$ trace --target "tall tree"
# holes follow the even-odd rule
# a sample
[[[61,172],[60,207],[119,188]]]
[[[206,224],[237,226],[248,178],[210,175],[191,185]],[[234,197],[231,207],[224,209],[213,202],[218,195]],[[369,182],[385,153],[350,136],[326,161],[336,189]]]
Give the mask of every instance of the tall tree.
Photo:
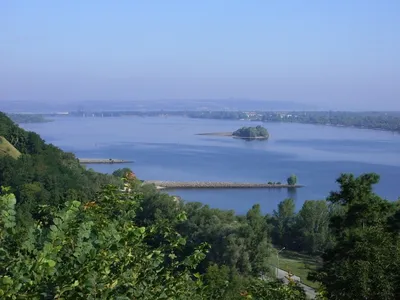
[[[340,191],[332,193],[328,200],[332,203],[341,205],[344,209],[342,213],[332,217],[330,224],[336,240],[335,246],[323,255],[323,267],[315,274],[310,276],[318,280],[324,285],[328,299],[400,299],[399,278],[400,252],[398,235],[392,233],[387,226],[388,216],[393,214],[394,205],[374,194],[372,185],[379,182],[379,176],[375,174],[364,174],[356,178],[352,175],[344,174],[337,180],[340,185]]]
[[[324,251],[330,239],[329,229],[329,220],[330,216],[328,204],[325,200],[321,200],[317,201],[305,201],[301,209],[298,214],[296,221],[296,228],[300,235],[299,239],[301,250],[305,251],[311,254],[315,254]]]
[[[110,186],[102,191],[95,200],[85,204],[77,201],[67,202],[62,210],[53,210],[51,227],[46,229],[42,221],[22,230],[16,224],[15,213],[15,198],[10,194],[0,195],[0,240],[1,246],[0,273],[0,298],[7,299],[127,299],[201,299],[198,282],[191,272],[198,262],[205,257],[205,253],[199,248],[182,260],[178,260],[176,254],[186,239],[170,228],[163,228],[156,226],[145,227],[137,226],[133,220],[140,201],[137,194],[118,193],[118,188]],[[165,240],[164,246],[151,247],[146,241],[155,236],[163,236]],[[183,221],[184,215],[178,217]]]
[[[266,222],[265,218],[262,214],[260,205],[256,204],[249,210],[246,216],[247,222],[250,230],[248,235],[249,239],[249,252],[253,275],[258,276],[261,274],[265,274],[269,268],[268,263],[268,259],[270,255],[271,246],[270,243],[270,231]]]
[[[278,204],[278,210],[273,212],[273,216],[272,220],[274,227],[273,233],[274,243],[283,246],[288,247],[294,242],[291,238],[291,234],[293,226],[295,219],[295,204],[293,199],[288,198]]]
[[[287,184],[293,186],[297,184],[297,176],[293,174],[291,176],[287,178]]]

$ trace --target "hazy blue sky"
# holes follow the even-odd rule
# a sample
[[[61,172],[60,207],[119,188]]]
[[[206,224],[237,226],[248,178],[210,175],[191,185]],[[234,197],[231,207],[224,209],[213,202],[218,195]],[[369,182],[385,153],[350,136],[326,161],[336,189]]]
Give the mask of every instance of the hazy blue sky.
[[[158,1],[108,0],[57,1],[51,0],[1,0],[0,5],[0,100],[50,100],[54,101],[100,99],[120,100],[153,99],[246,98],[268,100],[286,100],[321,104],[328,107],[371,109],[400,109],[400,0],[369,0],[239,1],[186,1],[162,0]]]

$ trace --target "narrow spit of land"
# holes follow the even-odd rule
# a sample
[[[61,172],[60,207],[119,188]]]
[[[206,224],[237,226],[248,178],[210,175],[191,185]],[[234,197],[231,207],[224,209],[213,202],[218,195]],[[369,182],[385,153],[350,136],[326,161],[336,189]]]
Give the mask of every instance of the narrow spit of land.
[[[275,184],[261,183],[255,183],[233,182],[203,182],[199,181],[189,182],[165,181],[156,181],[151,180],[147,181],[144,181],[144,184],[152,184],[156,185],[160,189],[195,189],[200,188],[215,189],[220,188],[218,189],[233,188],[299,188],[303,186],[301,185]]]
[[[216,132],[212,133],[198,133],[194,135],[211,136],[230,137],[237,139],[254,140],[267,140],[268,138],[269,137],[259,136],[253,137],[237,136],[232,133],[234,132]]]
[[[118,159],[91,159],[82,158],[78,159],[81,164],[110,164],[133,163],[133,161]]]
[[[215,132],[213,133],[199,133],[195,135],[199,135],[214,136],[222,136],[233,137],[233,133],[231,132]]]

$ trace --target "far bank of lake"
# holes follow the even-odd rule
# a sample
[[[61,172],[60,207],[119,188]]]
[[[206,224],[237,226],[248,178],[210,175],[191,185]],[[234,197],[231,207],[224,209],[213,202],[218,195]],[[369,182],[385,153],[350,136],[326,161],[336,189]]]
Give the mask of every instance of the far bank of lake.
[[[232,132],[242,126],[252,126],[258,122],[179,118],[135,117],[101,118],[85,118],[63,117],[54,119],[53,123],[24,124],[20,127],[37,132],[48,142],[60,147],[64,150],[76,153],[77,157],[86,157],[96,159],[112,157],[136,162],[132,164],[92,164],[88,166],[98,171],[111,173],[118,168],[129,167],[143,180],[186,181],[279,182],[285,182],[287,177],[293,173],[297,175],[299,183],[306,187],[293,191],[282,189],[263,189],[173,190],[168,192],[179,196],[188,201],[198,201],[217,208],[232,209],[244,214],[254,203],[260,203],[264,212],[272,212],[280,201],[288,197],[294,198],[299,208],[306,199],[325,199],[331,190],[337,189],[336,178],[343,172],[351,172],[358,175],[365,172],[375,172],[381,175],[381,182],[376,188],[376,192],[387,199],[396,200],[400,195],[400,187],[397,182],[400,171],[400,136],[387,132],[350,128],[283,123],[263,123],[271,135],[269,139],[263,142],[229,139],[220,136],[198,135],[199,132]]]

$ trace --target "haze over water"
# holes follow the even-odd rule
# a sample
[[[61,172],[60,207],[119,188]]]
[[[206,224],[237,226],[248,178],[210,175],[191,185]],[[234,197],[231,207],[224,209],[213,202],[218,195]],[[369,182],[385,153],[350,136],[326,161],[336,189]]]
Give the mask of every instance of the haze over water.
[[[400,195],[400,186],[397,181],[400,170],[400,136],[388,132],[336,127],[295,124],[282,124],[276,123],[264,124],[272,135],[268,141],[245,141],[226,137],[200,136],[195,133],[210,132],[232,131],[242,126],[260,124],[257,122],[191,119],[187,118],[137,117],[103,118],[81,118],[63,117],[51,123],[26,124],[21,127],[37,132],[47,141],[82,158],[113,158],[135,160],[135,164],[89,165],[96,171],[112,173],[116,168],[131,167],[140,179],[151,180],[196,181],[239,181],[248,182],[283,181],[293,172],[297,175],[300,183],[306,185],[294,193],[284,189],[266,189],[178,190],[169,192],[178,195],[187,201],[198,201],[216,208],[233,209],[238,213],[245,213],[254,203],[260,203],[264,212],[271,212],[279,202],[288,197],[294,197],[299,209],[305,200],[325,199],[330,191],[337,188],[335,181],[342,171],[356,173],[375,172],[381,175],[381,183],[375,188],[378,194],[391,200],[396,200]]]

